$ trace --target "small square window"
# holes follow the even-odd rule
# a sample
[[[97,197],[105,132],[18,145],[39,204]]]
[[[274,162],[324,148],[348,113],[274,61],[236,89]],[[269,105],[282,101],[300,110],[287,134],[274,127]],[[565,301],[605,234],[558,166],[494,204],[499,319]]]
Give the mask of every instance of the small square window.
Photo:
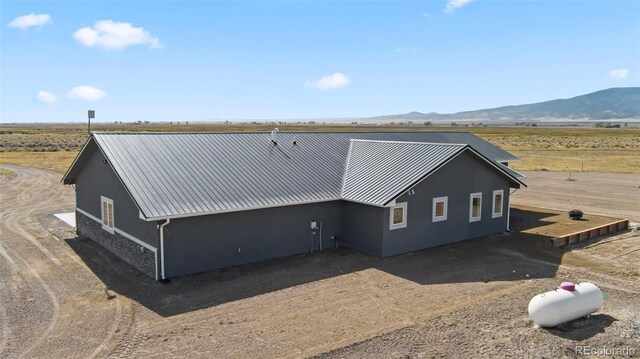
[[[102,224],[102,228],[110,233],[114,233],[114,219],[113,204],[113,200],[103,196],[101,196],[101,206]]]
[[[391,230],[403,228],[407,227],[407,203],[400,203],[390,208],[390,218],[389,229]]]
[[[444,221],[447,219],[448,205],[448,197],[437,197],[433,199],[432,218],[432,222]]]
[[[481,220],[482,204],[482,193],[478,192],[479,193],[472,193],[470,196],[470,212],[469,221],[472,222],[479,221]]]
[[[493,193],[492,214],[492,218],[495,218],[502,217],[503,213],[503,204],[504,190],[494,190]]]

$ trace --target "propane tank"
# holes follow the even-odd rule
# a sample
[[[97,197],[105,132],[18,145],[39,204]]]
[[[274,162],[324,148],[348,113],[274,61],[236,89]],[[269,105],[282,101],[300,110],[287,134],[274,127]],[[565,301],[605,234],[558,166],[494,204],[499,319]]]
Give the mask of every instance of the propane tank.
[[[565,282],[557,289],[534,296],[529,303],[528,308],[529,315],[534,322],[542,327],[553,327],[563,323],[589,315],[602,307],[604,299],[603,294],[597,286],[591,283],[585,282],[573,285],[573,283]]]

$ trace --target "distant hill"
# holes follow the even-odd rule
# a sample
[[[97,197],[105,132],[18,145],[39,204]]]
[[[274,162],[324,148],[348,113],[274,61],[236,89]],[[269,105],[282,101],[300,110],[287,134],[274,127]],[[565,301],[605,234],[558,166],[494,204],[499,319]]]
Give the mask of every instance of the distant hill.
[[[513,121],[529,119],[551,118],[566,119],[585,119],[596,120],[630,118],[640,118],[640,87],[630,87],[626,88],[611,88],[567,99],[558,99],[537,103],[461,112],[450,114],[427,113],[413,112],[405,114],[372,117],[368,120],[384,122],[405,120],[410,121],[468,120],[490,120]]]

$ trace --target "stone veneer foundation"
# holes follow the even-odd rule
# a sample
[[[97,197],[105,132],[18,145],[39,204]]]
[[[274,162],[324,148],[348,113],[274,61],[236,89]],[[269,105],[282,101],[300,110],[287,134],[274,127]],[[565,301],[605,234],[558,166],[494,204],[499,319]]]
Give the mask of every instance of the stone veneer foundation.
[[[86,237],[94,241],[143,273],[155,279],[156,279],[156,253],[115,232],[112,234],[104,230],[101,224],[77,211],[76,212],[77,235],[81,237]]]

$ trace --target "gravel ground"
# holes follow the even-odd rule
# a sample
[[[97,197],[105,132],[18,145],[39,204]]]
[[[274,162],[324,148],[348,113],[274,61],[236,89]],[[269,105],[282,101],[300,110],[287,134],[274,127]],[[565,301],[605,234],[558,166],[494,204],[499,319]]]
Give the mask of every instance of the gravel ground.
[[[307,255],[178,278],[164,285],[145,277],[91,241],[79,238],[51,214],[74,210],[73,189],[59,185],[60,174],[43,170],[2,165],[17,173],[0,179],[0,358],[146,357],[343,357],[347,358],[426,357],[576,357],[576,345],[615,348],[632,347],[640,357],[640,236],[637,231],[586,242],[567,249],[556,249],[537,231],[495,236],[385,259],[375,258],[344,249],[335,249],[311,256]],[[561,281],[592,281],[610,295],[603,308],[594,315],[551,329],[536,328],[525,313],[527,304],[532,295],[552,289]],[[599,191],[619,191],[615,180]],[[561,208],[562,196],[557,203],[547,199],[547,207]],[[531,175],[528,182],[535,191],[536,177]],[[576,181],[590,187],[586,179]]]

